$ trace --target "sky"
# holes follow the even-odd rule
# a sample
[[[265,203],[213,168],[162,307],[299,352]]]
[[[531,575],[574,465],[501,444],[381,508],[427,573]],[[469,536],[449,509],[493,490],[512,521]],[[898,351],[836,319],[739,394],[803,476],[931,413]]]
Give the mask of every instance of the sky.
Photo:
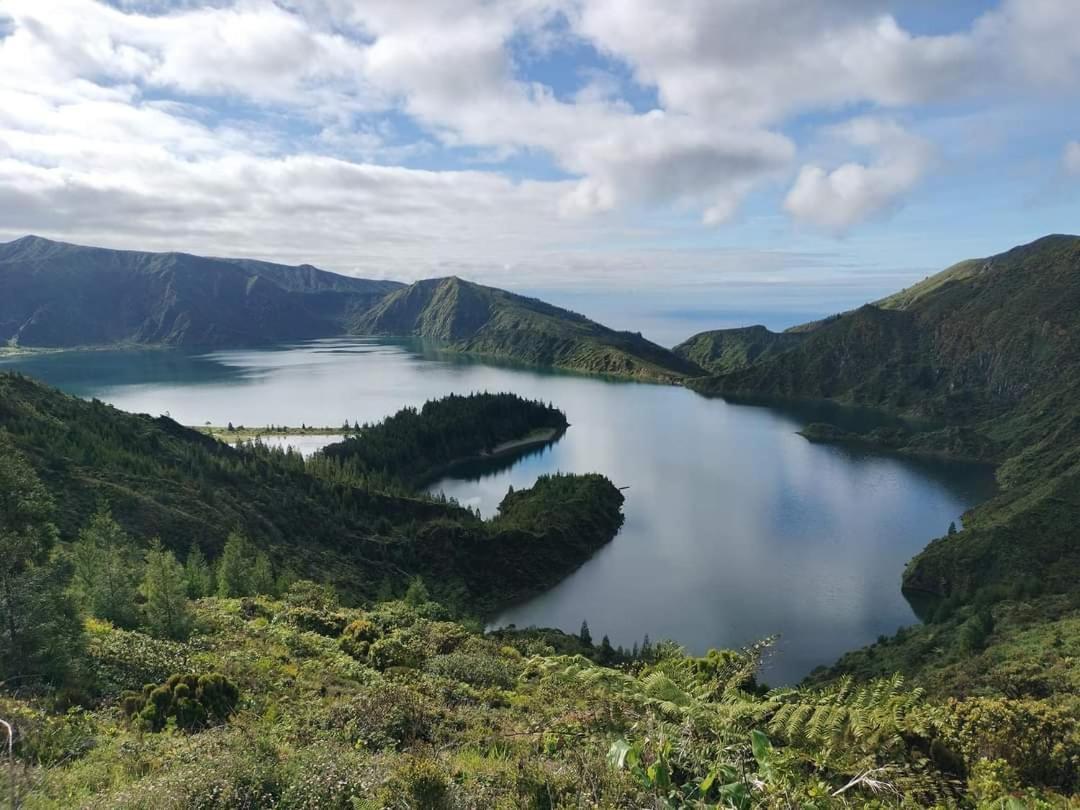
[[[407,281],[449,274],[549,298],[624,328],[648,321],[651,335],[668,337],[664,323],[691,320],[722,326],[755,319],[777,327],[872,300],[964,258],[989,255],[1051,232],[1080,232],[1080,0],[434,0],[0,0],[0,241],[31,233],[85,244],[305,262],[347,274]]]

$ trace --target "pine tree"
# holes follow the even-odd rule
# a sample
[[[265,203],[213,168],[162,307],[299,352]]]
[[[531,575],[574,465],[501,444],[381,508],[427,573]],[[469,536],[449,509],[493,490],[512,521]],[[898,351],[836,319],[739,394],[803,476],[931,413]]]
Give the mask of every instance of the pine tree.
[[[141,570],[138,552],[132,539],[115,520],[107,506],[101,506],[81,533],[70,551],[74,567],[73,590],[88,614],[130,629],[138,624],[137,596]]]
[[[260,550],[256,555],[251,568],[249,585],[252,594],[273,596],[276,592],[273,568],[268,555]]]
[[[591,633],[588,626],[587,621],[583,620],[578,636],[583,645],[590,646],[592,645],[592,640]]]
[[[190,632],[193,621],[187,597],[187,583],[184,570],[171,552],[165,549],[156,538],[146,556],[146,565],[141,590],[146,601],[143,609],[147,627],[156,636],[178,640],[186,639]]]
[[[0,430],[0,594],[0,682],[10,682],[11,686],[24,685],[38,679],[55,682],[62,679],[82,641],[82,625],[66,592],[71,567],[62,560],[49,559],[58,532],[51,522],[53,502],[32,468],[7,442]]]
[[[430,594],[423,580],[420,576],[416,576],[411,580],[405,595],[404,601],[411,606],[419,606],[430,602]]]
[[[598,659],[600,664],[609,665],[615,660],[615,651],[611,644],[609,637],[605,634],[602,638],[600,646]]]
[[[248,542],[245,537],[234,531],[228,537],[218,564],[217,577],[217,592],[220,597],[234,597],[245,596],[251,594],[250,575],[250,561],[248,553]]]
[[[185,583],[188,596],[192,599],[196,599],[211,595],[214,591],[213,573],[200,547],[193,543],[189,552],[185,566]]]

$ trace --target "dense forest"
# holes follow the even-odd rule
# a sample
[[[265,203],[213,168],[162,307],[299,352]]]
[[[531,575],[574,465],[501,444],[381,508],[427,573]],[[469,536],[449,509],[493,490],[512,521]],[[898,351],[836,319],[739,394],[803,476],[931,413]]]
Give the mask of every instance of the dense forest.
[[[0,376],[0,514],[0,717],[14,723],[17,766],[0,774],[0,789],[14,789],[25,807],[246,808],[726,807],[947,806],[963,804],[1053,807],[1077,788],[1077,718],[1061,703],[983,692],[952,699],[906,683],[902,677],[831,677],[801,688],[770,689],[754,675],[770,643],[694,658],[668,642],[615,651],[606,639],[531,629],[485,633],[475,617],[487,604],[555,582],[611,537],[621,520],[619,492],[601,476],[554,476],[506,496],[497,517],[487,522],[451,504],[383,492],[358,480],[349,485],[308,471],[301,457],[256,447],[235,449],[174,424],[71,398],[22,377]],[[458,401],[366,429],[391,438],[412,435],[398,428],[434,411],[451,431]],[[955,654],[971,656],[995,631],[991,625],[966,631]],[[501,408],[520,406],[535,419],[558,421],[557,410],[495,396]],[[1073,641],[1063,639],[1058,652],[1074,658]]]
[[[0,375],[0,439],[6,452],[25,454],[57,503],[53,520],[64,538],[75,537],[104,503],[127,532],[147,540],[155,537],[180,557],[194,545],[209,559],[220,555],[231,532],[239,531],[267,554],[277,571],[335,584],[348,598],[371,598],[378,592],[401,593],[413,575],[426,577],[444,600],[464,602],[478,610],[522,596],[566,575],[612,538],[620,527],[622,494],[601,476],[549,476],[509,497],[497,518],[485,522],[467,509],[406,489],[400,482],[416,468],[381,466],[378,477],[352,476],[303,459],[300,455],[255,445],[234,448],[163,418],[126,414],[99,402],[86,402],[17,375]],[[452,405],[394,417],[368,431],[374,440],[390,447],[403,423],[425,436],[424,413],[437,413],[441,427],[456,438],[456,450],[473,455],[490,447],[490,435],[479,431],[472,446],[453,418],[462,418],[475,427],[465,411]],[[566,422],[560,412],[522,400],[492,396],[513,423],[515,407],[526,415],[521,428]],[[525,503],[533,498],[540,509],[530,511]],[[551,517],[534,519],[545,508]],[[380,486],[385,476],[392,486]]]
[[[453,463],[496,453],[515,442],[551,440],[568,426],[565,415],[553,406],[523,399],[515,395],[482,393],[467,396],[453,395],[425,403],[420,409],[406,408],[376,425],[363,425],[356,436],[325,448],[312,462],[311,467],[327,475],[352,477],[370,481],[380,480],[389,485],[398,483],[413,490],[432,480]]]

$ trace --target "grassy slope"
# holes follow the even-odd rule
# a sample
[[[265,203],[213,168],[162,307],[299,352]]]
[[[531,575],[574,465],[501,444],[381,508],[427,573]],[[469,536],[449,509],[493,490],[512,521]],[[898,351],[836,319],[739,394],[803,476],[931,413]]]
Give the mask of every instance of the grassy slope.
[[[158,537],[182,557],[193,542],[212,558],[219,552],[229,531],[239,528],[271,553],[279,568],[334,584],[356,599],[371,595],[386,581],[401,587],[411,573],[430,579],[442,595],[479,610],[532,592],[566,575],[612,538],[621,524],[622,495],[604,477],[592,475],[543,478],[505,503],[501,516],[486,522],[456,505],[365,488],[348,479],[332,480],[316,476],[299,457],[276,452],[236,449],[167,419],[127,414],[100,403],[73,398],[18,375],[0,375],[0,431],[30,458],[60,505],[57,521],[63,536],[71,539],[103,500],[109,501],[116,518],[137,537]],[[538,522],[528,506],[531,499],[536,510],[550,509],[558,519]]]
[[[34,702],[0,697],[0,712],[24,730],[17,753],[32,766],[20,777],[27,808],[202,808],[271,807],[279,810],[428,808],[681,807],[917,807],[952,799],[962,780],[953,770],[1029,738],[1008,738],[965,714],[929,704],[896,682],[877,684],[873,690],[783,690],[766,694],[753,688],[753,656],[726,653],[693,660],[670,649],[624,669],[604,668],[573,652],[600,652],[563,635],[505,632],[487,636],[453,622],[437,604],[382,603],[365,611],[260,598],[237,600],[205,599],[197,602],[197,633],[185,643],[168,642],[90,621],[88,666],[100,700],[91,711],[44,715]],[[123,690],[160,682],[174,672],[223,673],[241,690],[237,712],[229,723],[196,733],[135,731],[115,707]],[[1045,771],[1055,780],[1066,756],[1038,751],[1017,759],[1023,779]],[[904,801],[873,804],[883,785],[904,795]],[[872,766],[880,785],[848,782]],[[1057,746],[1070,739],[1058,730],[1034,745]],[[354,627],[363,627],[363,641],[355,643]]]
[[[69,347],[118,344],[237,345],[337,335],[344,331],[344,322],[352,313],[366,308],[400,284],[338,276],[309,266],[291,267],[263,262],[200,257],[182,253],[153,253],[92,248],[29,237],[0,245],[0,343],[12,342],[22,346]]]
[[[578,314],[533,299],[453,278],[424,280],[392,294],[352,322],[352,331],[358,334],[417,336],[436,341],[452,350],[580,371],[659,381],[673,381],[701,372],[695,365],[644,339],[640,334],[610,330]]]

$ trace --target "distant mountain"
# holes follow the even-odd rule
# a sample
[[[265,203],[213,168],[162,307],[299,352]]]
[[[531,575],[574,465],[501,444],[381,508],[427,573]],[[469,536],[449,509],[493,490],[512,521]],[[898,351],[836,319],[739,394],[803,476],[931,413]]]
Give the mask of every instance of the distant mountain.
[[[352,333],[372,335],[416,336],[436,341],[452,350],[574,370],[651,380],[675,381],[702,373],[693,363],[643,338],[639,333],[613,331],[578,314],[534,299],[450,277],[421,281],[393,293],[351,322]]]
[[[296,267],[257,261],[201,257],[183,253],[154,253],[85,247],[30,236],[0,245],[0,343],[45,347],[98,346],[124,343],[215,346],[254,344],[343,334],[347,320],[399,286],[397,282],[358,279],[321,271],[307,264]]]
[[[708,331],[697,334],[672,349],[674,353],[713,374],[723,374],[742,369],[755,363],[769,359],[794,347],[801,342],[802,335],[794,332],[775,333],[760,325],[746,327]]]

